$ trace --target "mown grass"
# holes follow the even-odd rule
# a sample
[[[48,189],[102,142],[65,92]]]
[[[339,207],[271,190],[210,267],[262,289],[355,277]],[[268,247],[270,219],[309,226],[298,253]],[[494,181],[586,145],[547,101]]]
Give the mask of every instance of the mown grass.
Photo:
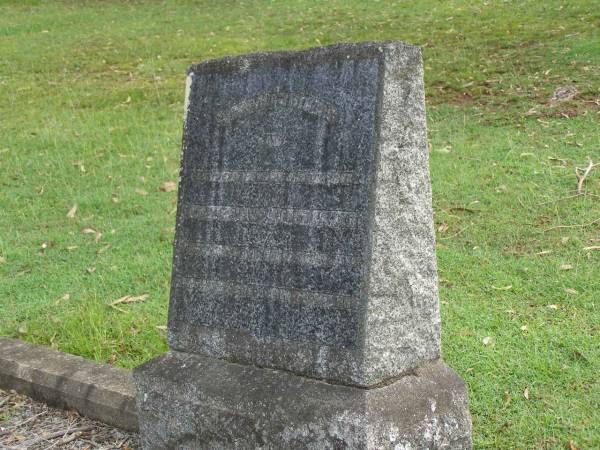
[[[600,448],[600,250],[584,250],[600,243],[600,167],[585,182],[585,195],[574,197],[576,182],[574,167],[600,161],[600,11],[594,1],[356,1],[255,1],[141,2],[0,1],[0,333],[131,368],[166,349],[164,332],[156,327],[166,324],[176,192],[160,192],[159,184],[177,177],[185,69],[192,63],[207,58],[266,49],[294,49],[342,41],[398,39],[422,45],[425,59],[431,163],[438,244],[445,360],[469,383],[476,449]],[[547,103],[557,86],[576,85],[580,95],[554,107]],[[111,309],[108,304],[125,295],[149,294],[148,300]],[[77,204],[75,218],[67,218],[68,209]],[[86,227],[99,233],[83,234]]]

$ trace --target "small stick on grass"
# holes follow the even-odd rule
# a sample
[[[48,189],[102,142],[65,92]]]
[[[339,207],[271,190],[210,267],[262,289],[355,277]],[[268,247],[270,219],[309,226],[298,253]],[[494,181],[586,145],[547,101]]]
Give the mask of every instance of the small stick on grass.
[[[581,197],[600,197],[599,195],[588,193],[579,193],[581,194],[576,194],[559,198],[539,203],[537,204],[540,205],[544,205],[574,198]]]
[[[591,172],[598,164],[594,164],[592,160],[590,160],[588,165],[585,169],[576,167],[575,170],[576,177],[578,178],[577,189],[577,193],[581,196],[583,189],[583,185],[586,179]],[[584,172],[580,175],[581,170]]]
[[[600,222],[600,218],[597,219],[591,222],[583,224],[567,225],[561,225],[548,228],[543,231],[546,232],[556,229],[571,228],[582,228],[590,226]]]
[[[461,229],[457,232],[449,236],[438,238],[438,240],[445,240],[450,239],[457,236],[461,234],[471,226],[469,225],[468,225]]]

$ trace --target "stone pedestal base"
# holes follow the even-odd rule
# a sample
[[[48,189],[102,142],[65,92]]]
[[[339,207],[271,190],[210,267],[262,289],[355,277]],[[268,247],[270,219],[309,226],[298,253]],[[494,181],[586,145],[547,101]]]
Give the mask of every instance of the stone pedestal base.
[[[169,352],[136,369],[134,375],[137,391],[140,431],[144,449],[384,449],[407,450],[436,449],[471,449],[471,427],[465,384],[443,361],[433,362],[385,386],[369,389],[331,384],[285,372],[242,365],[185,353]]]

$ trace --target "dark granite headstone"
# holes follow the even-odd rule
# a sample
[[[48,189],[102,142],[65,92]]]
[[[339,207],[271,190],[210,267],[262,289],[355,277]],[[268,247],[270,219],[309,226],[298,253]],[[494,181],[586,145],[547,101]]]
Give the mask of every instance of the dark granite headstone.
[[[401,407],[394,414],[394,401],[387,401],[378,418],[378,386],[389,385],[384,392],[402,392],[403,403],[411,395],[408,380],[419,367],[440,367],[440,333],[421,58],[417,47],[397,42],[340,45],[293,53],[263,53],[203,62],[189,71],[169,323],[169,343],[172,353],[137,370],[141,428],[146,448],[240,448],[241,441],[253,448],[387,448],[380,445],[451,445],[455,448],[469,448],[470,428],[464,385],[447,367],[443,376],[421,368],[426,375],[416,383],[431,397],[422,419],[434,423],[389,441],[394,428],[403,429]],[[302,406],[303,388],[290,393],[290,385],[307,383],[306,399],[312,406],[317,397],[326,402],[304,418],[283,410]],[[183,372],[192,382],[181,397],[176,377]],[[332,431],[340,421],[350,421],[358,436],[350,437],[345,427]],[[352,392],[343,408],[333,400],[346,391]],[[444,395],[436,377],[452,379]],[[315,379],[326,381],[329,388],[314,388]],[[253,442],[248,426],[263,437]],[[262,410],[280,411],[277,421]],[[237,399],[222,402],[228,391]],[[207,379],[208,373],[219,374],[219,380]],[[301,431],[308,426],[324,432]],[[233,429],[223,431],[226,421]],[[339,419],[346,413],[355,418]]]

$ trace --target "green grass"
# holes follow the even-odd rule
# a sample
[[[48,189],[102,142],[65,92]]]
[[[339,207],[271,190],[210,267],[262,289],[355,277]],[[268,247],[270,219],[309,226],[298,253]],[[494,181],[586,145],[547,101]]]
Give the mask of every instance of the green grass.
[[[341,41],[400,39],[424,46],[432,175],[442,305],[444,358],[469,384],[476,449],[600,449],[600,250],[583,250],[600,244],[600,205],[600,166],[585,182],[585,196],[574,197],[576,182],[574,167],[600,161],[600,9],[595,1],[358,1],[205,1],[193,2],[84,2],[0,1],[0,257],[0,333],[130,368],[166,350],[164,331],[155,328],[166,323],[176,194],[157,189],[162,182],[177,179],[185,70],[191,63],[214,57],[266,49],[295,49]],[[576,85],[580,93],[575,99],[552,107],[547,102],[557,86]],[[149,293],[145,302],[121,305],[121,311],[106,306],[122,296]],[[79,205],[74,219],[65,216],[74,203]],[[81,233],[86,226],[103,234]]]

